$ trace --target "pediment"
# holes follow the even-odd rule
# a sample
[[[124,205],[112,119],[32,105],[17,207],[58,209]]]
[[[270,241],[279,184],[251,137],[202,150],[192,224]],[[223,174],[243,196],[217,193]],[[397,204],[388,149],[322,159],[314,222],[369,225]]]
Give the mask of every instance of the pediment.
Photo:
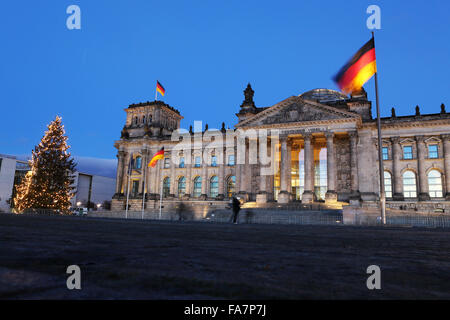
[[[442,141],[438,138],[433,136],[434,137],[432,137],[425,139],[425,141],[424,142],[428,144],[434,143],[438,143]]]
[[[308,123],[313,122],[334,121],[345,120],[355,120],[360,119],[360,115],[325,105],[319,103],[294,96],[287,99],[273,106],[268,108],[257,114],[238,123],[235,127],[258,126],[264,126],[278,124],[300,123],[304,122]]]
[[[401,139],[400,144],[414,144],[415,142],[415,140],[410,138],[406,138],[402,140]]]

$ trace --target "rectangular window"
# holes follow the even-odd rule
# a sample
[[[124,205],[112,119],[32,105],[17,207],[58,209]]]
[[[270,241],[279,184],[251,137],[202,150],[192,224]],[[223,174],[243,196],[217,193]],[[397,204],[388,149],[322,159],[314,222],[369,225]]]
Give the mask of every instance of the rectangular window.
[[[132,192],[133,194],[137,194],[138,192],[139,185],[139,181],[137,180],[133,180],[132,188]]]
[[[217,167],[217,156],[212,156],[211,159],[211,166],[216,167]]]
[[[404,146],[403,149],[403,159],[413,159],[412,148],[412,146]]]
[[[230,166],[234,166],[235,164],[235,156],[233,155],[229,155],[228,158],[228,165]]]
[[[180,159],[179,168],[184,168],[185,166],[185,162],[184,157],[181,157]]]
[[[388,147],[382,147],[382,158],[383,160],[387,160],[389,159],[388,154]]]
[[[195,162],[194,167],[200,167],[201,165],[201,157],[197,156],[199,157],[195,157]]]
[[[164,168],[170,168],[170,158],[164,158]]]
[[[438,158],[438,145],[429,145],[428,148],[429,153],[428,157],[431,159],[435,159]]]

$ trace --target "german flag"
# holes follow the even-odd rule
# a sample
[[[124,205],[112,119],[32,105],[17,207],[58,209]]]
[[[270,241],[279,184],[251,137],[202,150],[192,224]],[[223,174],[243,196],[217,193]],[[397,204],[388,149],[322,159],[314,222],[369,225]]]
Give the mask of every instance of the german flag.
[[[163,86],[158,82],[160,81],[157,81],[156,91],[157,90],[163,97],[165,93],[165,90]]]
[[[148,167],[155,167],[157,163],[157,161],[164,158],[164,147],[159,150],[159,151],[155,153],[148,165]]]
[[[345,64],[333,79],[342,91],[346,94],[359,91],[362,87],[376,72],[376,61],[374,39],[373,37],[362,47],[359,50],[350,60],[346,65]]]

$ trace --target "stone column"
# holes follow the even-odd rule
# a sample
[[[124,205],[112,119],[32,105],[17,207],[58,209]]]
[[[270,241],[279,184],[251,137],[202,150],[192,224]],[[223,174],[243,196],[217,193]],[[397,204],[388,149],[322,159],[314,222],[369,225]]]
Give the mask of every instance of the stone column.
[[[267,180],[268,182],[267,176],[264,169],[260,159],[261,154],[260,147],[260,141],[258,141],[258,159],[260,174],[259,173],[260,179],[259,192],[256,196],[256,202],[259,203],[266,203],[268,199],[267,186]],[[262,143],[267,143],[267,141],[266,141]]]
[[[235,159],[235,178],[236,176],[235,183],[235,194],[239,194],[241,191],[241,164],[238,163],[238,158],[237,156],[238,148],[236,148],[234,149]]]
[[[155,172],[155,192],[157,196],[157,200],[159,200],[162,192],[163,192],[162,187],[164,175],[163,177],[163,160],[159,160],[154,168]],[[160,146],[156,149],[159,150],[160,150],[162,146]]]
[[[185,160],[189,157],[190,158],[189,160],[191,161],[185,161],[186,173],[185,179],[186,177],[186,183],[185,196],[187,196],[191,197],[193,189],[192,186],[193,183],[192,178],[192,152],[189,148],[189,150],[184,151],[185,156]]]
[[[312,203],[314,199],[313,188],[314,183],[313,182],[314,175],[313,174],[313,151],[311,143],[311,139],[312,137],[310,133],[303,134],[304,142],[304,171],[305,169],[304,176],[304,191],[302,195],[302,203]]]
[[[174,156],[172,153],[170,160],[170,189],[169,196],[171,197],[175,197],[177,183],[176,182],[175,167]],[[184,153],[183,156],[184,158]]]
[[[285,136],[280,136],[281,147],[280,148],[280,191],[278,197],[278,203],[288,203],[290,199],[290,195],[288,191],[288,181],[286,172],[290,169],[288,162],[288,153],[287,136],[283,135]]]
[[[149,160],[150,162],[152,155],[153,157],[153,153],[151,149],[149,149],[148,152],[147,163],[146,161],[145,166],[147,171],[146,176],[146,183],[147,195],[147,199],[149,199],[153,196],[152,195],[154,192],[152,182],[153,184],[153,168],[149,167],[148,166]]]
[[[419,200],[422,201],[430,200],[428,189],[428,184],[427,177],[425,169],[425,162],[426,148],[424,140],[425,140],[425,136],[416,136],[417,152],[417,163],[419,179],[419,185],[418,192]]]
[[[158,166],[154,166],[156,167],[150,167],[148,171],[148,182],[149,180],[148,188],[149,196],[152,200],[157,198],[157,194],[159,194],[159,190],[157,188],[157,176]],[[149,151],[150,153],[150,157],[154,157],[153,156],[158,150],[156,149],[152,149],[152,147]]]
[[[208,182],[207,175],[207,166],[208,164],[206,160],[205,162],[205,157],[203,153],[202,160],[202,172],[201,170],[202,183],[200,199],[204,201],[207,197],[207,186]],[[207,153],[207,149],[205,147],[202,152]],[[208,160],[209,158],[209,154],[207,158]]]
[[[350,199],[353,200],[359,200],[360,198],[359,188],[358,181],[358,173],[357,150],[357,142],[358,136],[356,131],[351,131],[353,132],[349,132],[350,142],[351,164],[351,192]]]
[[[120,194],[121,192],[122,182],[123,174],[124,156],[125,152],[123,151],[119,151],[117,155],[118,161],[116,179],[116,194]]]
[[[393,167],[392,165],[393,171],[392,181],[393,187],[393,200],[398,201],[403,201],[404,199],[402,187],[402,178],[401,174],[400,161],[402,154],[402,149],[400,143],[400,137],[391,137],[392,147],[392,161]]]
[[[131,154],[125,151],[124,156],[122,175],[122,189],[124,194],[126,195],[128,186],[129,165],[130,161],[130,156]]]
[[[336,176],[335,164],[334,143],[334,132],[325,132],[327,147],[327,192],[325,198],[326,203],[332,203],[337,201],[337,194],[335,186]]]
[[[141,162],[141,174],[142,176],[140,189],[143,194],[145,192],[145,188],[148,190],[148,187],[147,182],[146,180],[144,184],[144,179],[147,180],[148,173],[148,165],[147,167],[148,161],[148,151],[146,148],[141,150],[142,159]]]
[[[292,178],[291,174],[292,168],[292,140],[288,139],[287,146],[287,160],[288,166],[286,172],[285,171],[286,176],[287,186],[287,190],[289,193],[291,198],[292,196]]]
[[[225,162],[226,156],[226,149],[222,146],[221,145],[220,150],[218,156],[218,160],[219,170],[218,179],[219,183],[218,188],[218,198],[222,200],[225,196],[225,191],[224,193],[225,187],[225,172],[226,160]]]
[[[244,197],[246,202],[250,200],[250,195],[252,192],[251,188],[252,176],[252,172],[253,166],[250,162],[250,138],[248,138],[247,141],[246,145],[245,164],[241,170],[245,170],[241,173],[242,179],[243,177],[244,191],[245,195]]]
[[[444,170],[445,174],[443,183],[445,186],[445,197],[448,202],[450,199],[450,134],[442,134],[441,137],[443,141],[443,150],[444,166]]]

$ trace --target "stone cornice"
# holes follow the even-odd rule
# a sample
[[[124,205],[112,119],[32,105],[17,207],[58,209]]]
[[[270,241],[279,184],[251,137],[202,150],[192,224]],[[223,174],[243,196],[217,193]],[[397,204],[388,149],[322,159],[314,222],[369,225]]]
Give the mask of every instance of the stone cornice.
[[[450,119],[436,119],[434,120],[425,120],[406,122],[399,122],[383,123],[382,121],[381,125],[382,129],[391,128],[405,128],[430,127],[446,125],[449,126],[450,124]],[[362,128],[376,128],[376,122],[365,122],[362,124]]]
[[[241,126],[235,125],[236,128],[245,130],[246,129],[285,129],[293,127],[297,128],[302,127],[309,128],[313,126],[320,126],[337,124],[342,123],[355,123],[358,128],[361,122],[356,119],[345,118],[343,119],[322,120],[316,121],[304,121],[284,123],[268,124],[264,125],[252,126],[251,125],[247,126]]]

